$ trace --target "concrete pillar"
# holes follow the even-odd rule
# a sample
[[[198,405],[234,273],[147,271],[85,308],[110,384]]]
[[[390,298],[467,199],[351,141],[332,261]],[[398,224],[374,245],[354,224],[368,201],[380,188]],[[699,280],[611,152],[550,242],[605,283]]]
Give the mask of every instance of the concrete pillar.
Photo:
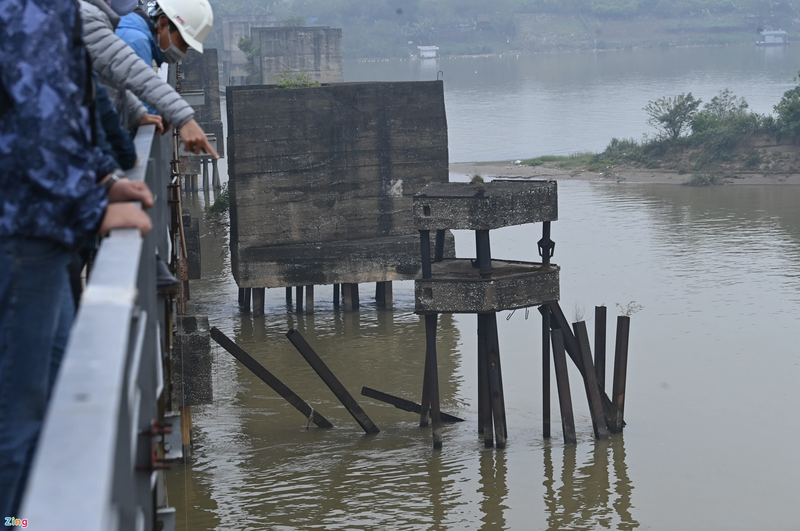
[[[305,301],[305,314],[314,314],[314,287],[315,286],[311,285],[306,286]]]
[[[202,161],[203,188],[203,190],[208,190],[209,186],[208,159],[203,158]]]
[[[265,288],[252,288],[252,296],[253,316],[264,316],[265,300]]]
[[[218,166],[218,159],[212,159],[212,182],[214,189],[219,189],[221,186],[219,173]]]
[[[295,313],[303,313],[303,286],[296,286],[296,302]]]

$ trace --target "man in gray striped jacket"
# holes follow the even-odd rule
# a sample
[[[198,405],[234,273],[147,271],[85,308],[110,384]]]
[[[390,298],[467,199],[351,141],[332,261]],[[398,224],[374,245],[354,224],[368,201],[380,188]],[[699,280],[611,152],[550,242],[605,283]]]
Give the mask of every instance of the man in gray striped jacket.
[[[98,74],[101,82],[109,88],[109,95],[114,99],[113,89],[130,91],[125,96],[128,123],[147,123],[150,119],[145,108],[136,98],[141,99],[161,114],[166,121],[179,128],[180,134],[187,151],[198,154],[202,151],[218,158],[217,154],[208,141],[204,132],[194,119],[194,110],[171,86],[161,80],[151,66],[146,64],[129,46],[115,35],[114,30],[119,21],[119,16],[102,0],[82,0],[80,3],[84,29],[84,38],[94,69]]]

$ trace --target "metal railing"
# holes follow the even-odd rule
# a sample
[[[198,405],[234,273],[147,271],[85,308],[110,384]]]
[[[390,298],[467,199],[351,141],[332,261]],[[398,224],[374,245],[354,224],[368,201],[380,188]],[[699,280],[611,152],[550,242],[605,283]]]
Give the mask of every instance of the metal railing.
[[[172,135],[155,135],[154,125],[140,127],[135,139],[136,149],[141,158],[138,167],[126,173],[133,180],[145,180],[155,196],[155,206],[149,211],[154,229],[143,239],[137,229],[115,230],[102,241],[80,304],[41,433],[20,512],[34,529],[59,531],[76,528],[95,531],[174,529],[174,512],[166,507],[166,483],[160,465],[159,433],[163,431],[161,402],[164,388],[164,369],[171,330],[166,328],[167,305],[156,289],[156,250],[164,259],[169,259],[169,224],[168,185],[171,179]]]

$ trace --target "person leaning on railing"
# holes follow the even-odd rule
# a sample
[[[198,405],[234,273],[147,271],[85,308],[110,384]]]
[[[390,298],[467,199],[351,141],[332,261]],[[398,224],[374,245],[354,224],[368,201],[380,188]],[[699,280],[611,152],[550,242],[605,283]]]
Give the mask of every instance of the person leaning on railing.
[[[194,110],[171,86],[160,79],[153,69],[152,64],[140,58],[134,50],[114,33],[114,29],[119,22],[119,14],[105,5],[104,0],[82,0],[80,4],[87,46],[94,68],[114,99],[114,90],[128,90],[161,114],[167,123],[178,127],[186,150],[198,154],[202,151],[218,158],[217,154],[208,141],[204,131],[194,119]],[[202,53],[202,42],[210,31],[213,21],[212,9],[206,0],[161,0],[164,4],[163,15],[170,18],[162,23],[168,27],[166,49],[161,48],[162,44],[155,46],[164,54],[159,58],[168,63],[178,63],[190,47]],[[134,12],[123,17],[141,17]],[[117,7],[119,13],[124,12],[122,8]],[[112,8],[116,7],[116,2],[112,2]]]
[[[51,365],[66,344],[74,310],[68,281],[67,264],[75,247],[92,231],[104,233],[116,228],[138,228],[144,236],[153,227],[149,218],[133,200],[152,206],[153,198],[145,184],[98,177],[115,166],[94,144],[91,125],[91,76],[81,30],[77,0],[4,0],[0,20],[0,515],[15,515],[44,416],[50,389]]]

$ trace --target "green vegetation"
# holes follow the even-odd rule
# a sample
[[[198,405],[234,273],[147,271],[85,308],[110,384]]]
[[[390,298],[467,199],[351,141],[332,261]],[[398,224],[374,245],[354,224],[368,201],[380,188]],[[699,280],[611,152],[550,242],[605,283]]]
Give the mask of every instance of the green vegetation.
[[[650,117],[646,123],[657,128],[665,135],[674,140],[678,138],[685,129],[688,128],[694,117],[702,100],[695,100],[690,91],[689,95],[683,94],[672,97],[666,97],[650,102],[644,109]]]
[[[311,79],[308,74],[300,72],[294,72],[290,70],[286,70],[276,75],[276,85],[280,88],[285,88],[290,89],[312,87],[316,87],[321,86],[319,82]]]
[[[220,191],[215,195],[215,199],[213,203],[205,208],[205,212],[208,217],[220,219],[226,214],[228,213],[230,206],[230,195],[227,182],[222,184]]]
[[[241,37],[237,44],[240,50],[246,55],[248,62],[246,66],[247,76],[247,83],[253,83],[260,82],[260,70],[257,65],[259,58],[260,51],[259,47],[254,46],[250,36]]]
[[[657,132],[653,137],[645,135],[642,140],[613,138],[603,152],[597,154],[577,153],[568,157],[546,156],[523,160],[522,164],[536,167],[549,162],[561,168],[579,165],[589,170],[603,172],[618,165],[642,166],[648,168],[668,168],[691,176],[684,184],[691,186],[709,186],[723,183],[725,179],[739,179],[742,173],[781,174],[798,172],[791,146],[781,147],[782,142],[793,145],[800,142],[800,84],[784,93],[780,101],[773,108],[777,116],[758,114],[750,111],[747,102],[726,88],[701,108],[702,101],[693,97],[691,93],[650,101],[644,110],[649,114],[648,123],[656,128]]]
[[[520,164],[530,166],[539,166],[549,162],[555,162],[557,167],[566,168],[573,166],[589,164],[594,161],[596,156],[594,153],[584,152],[579,152],[566,156],[559,156],[547,155],[529,159],[522,160]]]

